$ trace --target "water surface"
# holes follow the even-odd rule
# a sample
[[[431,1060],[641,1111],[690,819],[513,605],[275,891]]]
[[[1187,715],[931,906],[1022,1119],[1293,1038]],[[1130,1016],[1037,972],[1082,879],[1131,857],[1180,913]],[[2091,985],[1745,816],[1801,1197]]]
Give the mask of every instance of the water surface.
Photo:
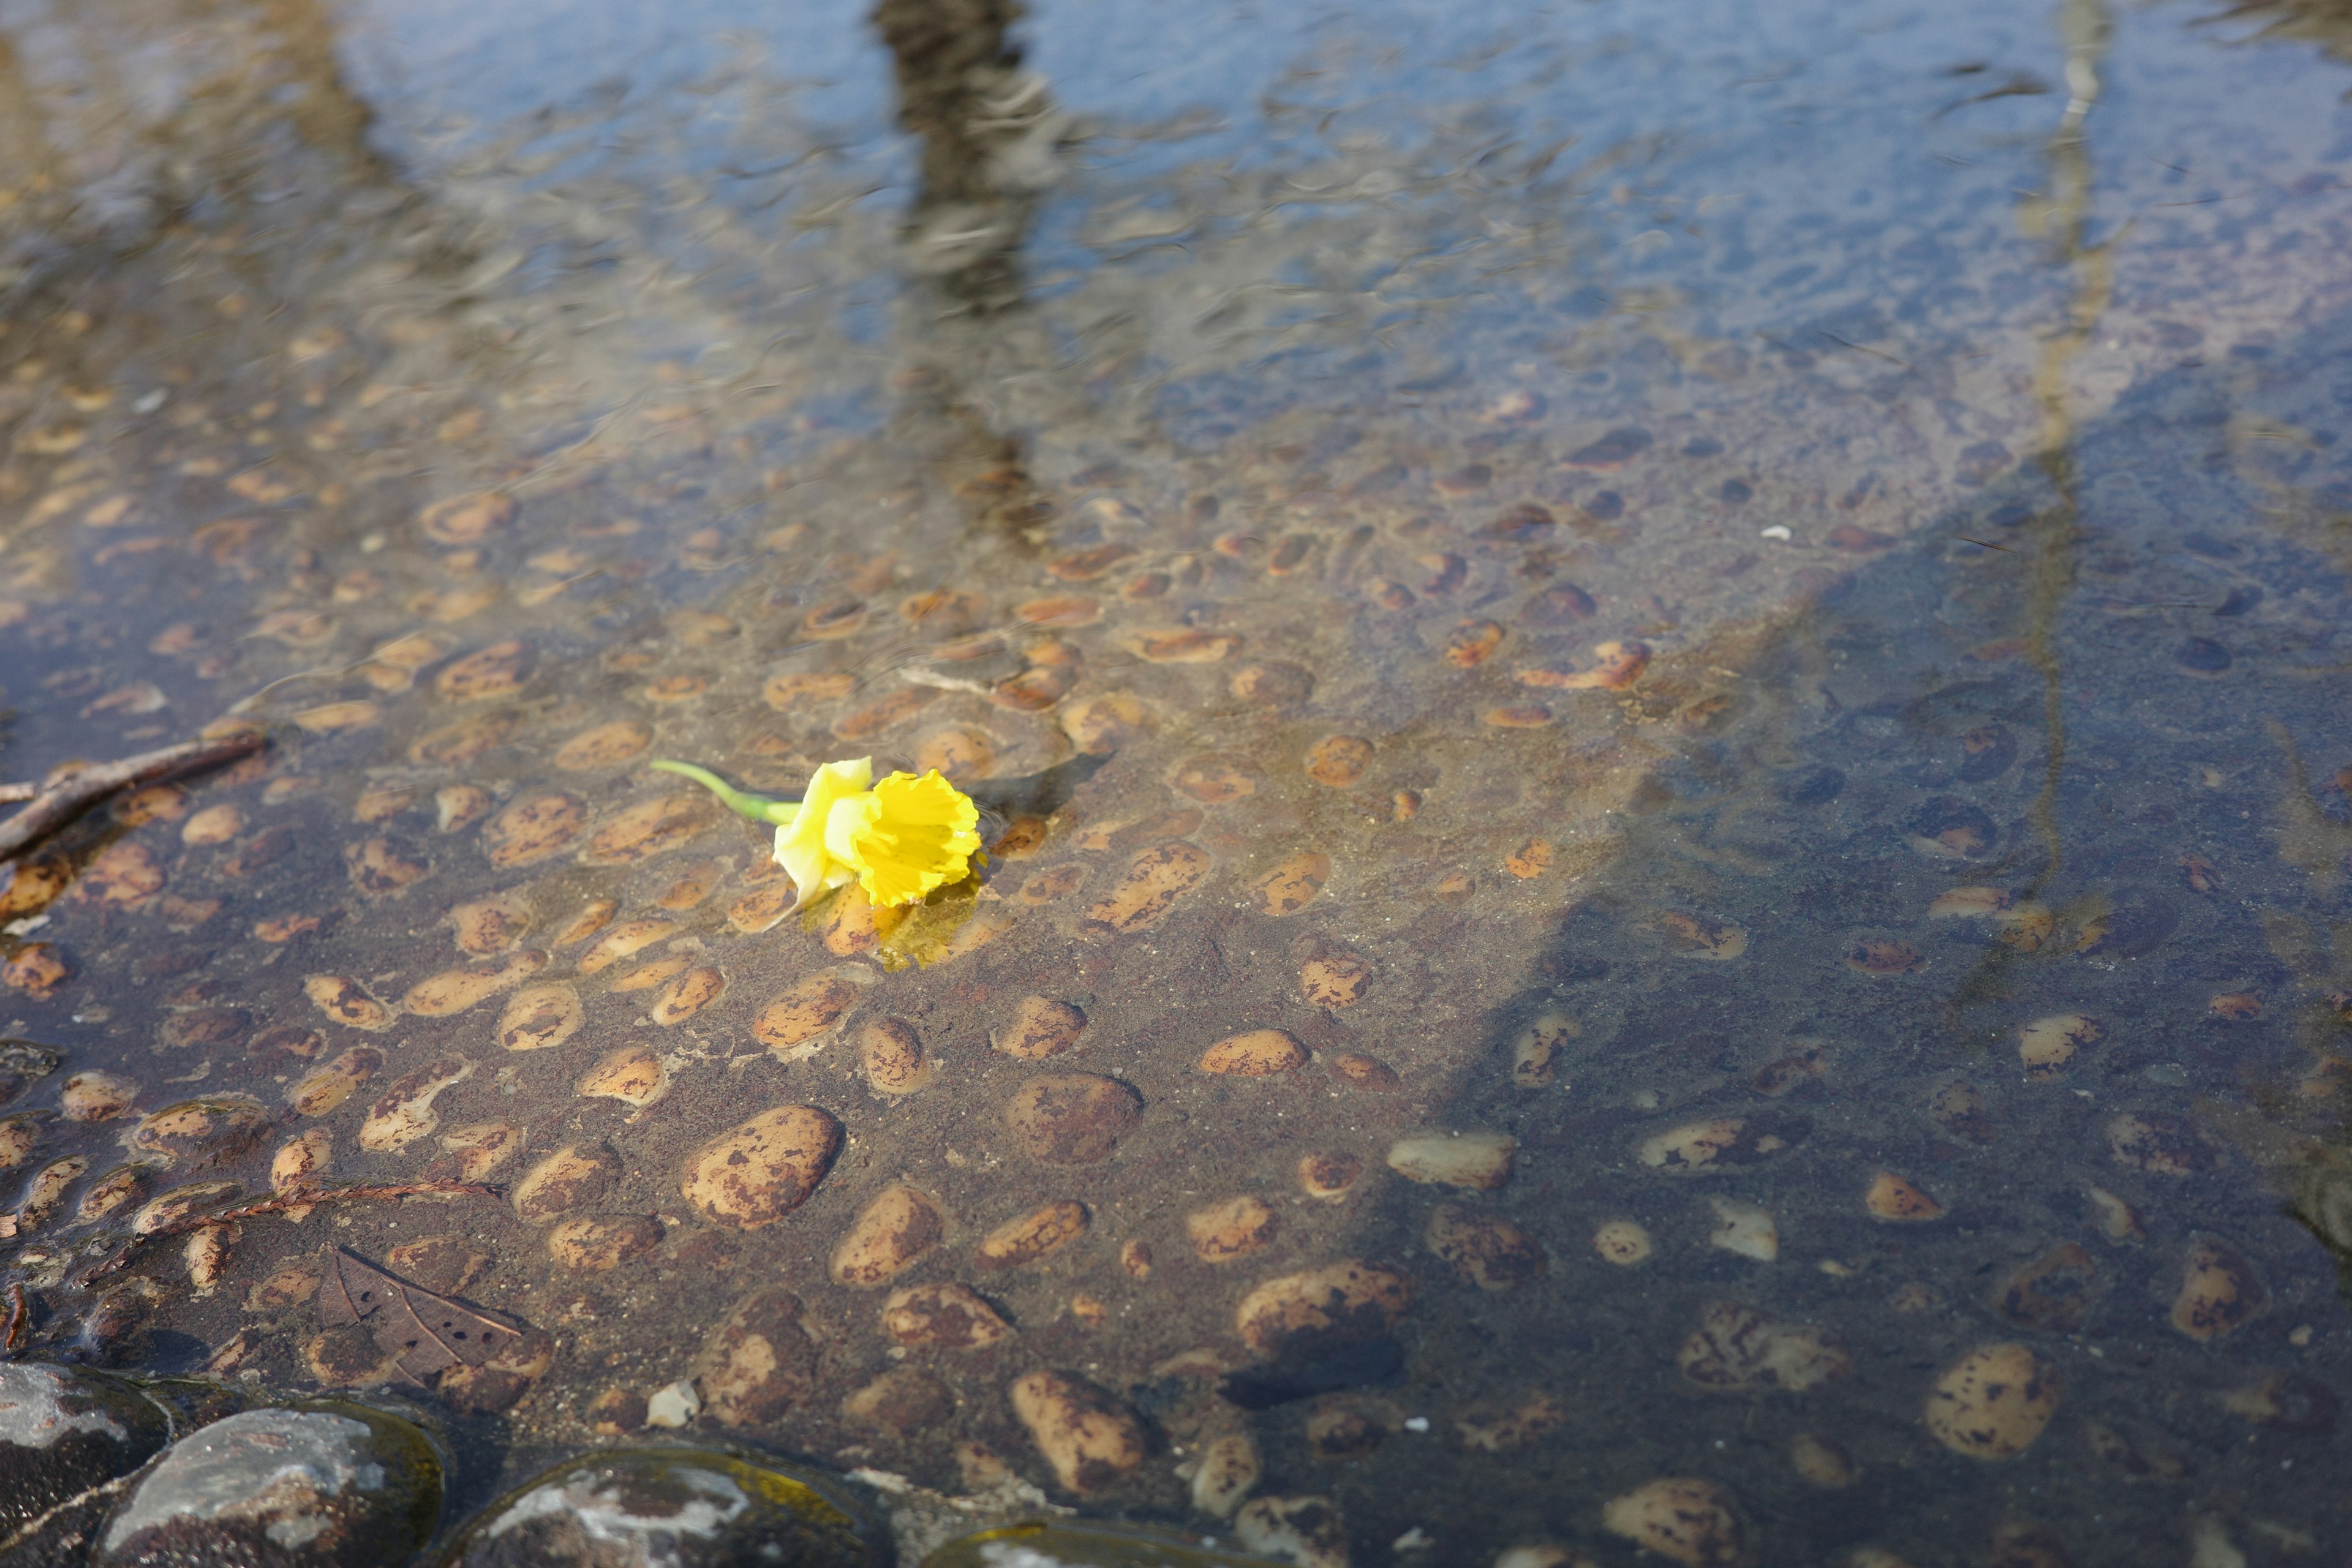
[[[244,721],[269,728],[265,761],[119,804],[16,868],[4,1024],[66,1058],[20,1096],[40,1135],[12,1182],[79,1154],[88,1173],[4,1255],[38,1303],[37,1349],[287,1391],[392,1381],[297,1289],[331,1243],[532,1325],[545,1354],[433,1392],[466,1431],[475,1504],[539,1458],[644,1432],[652,1395],[698,1377],[707,1433],[956,1495],[1019,1496],[1232,1541],[1191,1478],[1204,1447],[1245,1436],[1266,1497],[1330,1499],[1351,1562],[1486,1563],[1516,1544],[1632,1563],[1636,1489],[1664,1477],[1717,1488],[1723,1562],[2211,1563],[2338,1560],[2347,1362],[2347,616],[2346,36],[2324,11],[2021,5],[1077,7],[862,14],[855,7],[83,3],[0,9],[8,459],[0,468],[0,774],[18,780]],[[789,795],[820,762],[866,754],[956,777],[1006,825],[985,876],[896,924],[845,899],[792,913],[759,836],[642,765],[667,754]],[[143,1199],[194,1180],[264,1189],[283,1141],[321,1130],[337,1178],[519,1181],[566,1148],[607,1163],[568,1207],[463,1200],[250,1219],[204,1289],[175,1243],[84,1287],[131,1212],[77,1222],[83,1190],[136,1154]],[[836,1121],[844,1146],[806,1203],[755,1229],[698,1208],[681,1180],[707,1140],[787,1103]],[[141,1113],[194,1096],[252,1096],[274,1120],[251,1152],[176,1164],[51,1111],[73,1072],[131,1079]],[[1133,1466],[1068,1487],[1006,1394],[1041,1368],[1086,1381],[1143,1435]],[[1286,1349],[1242,1331],[1254,1289],[1350,1258],[1397,1276],[1411,1302]],[[806,1343],[761,1400],[719,1398],[708,1350],[749,1297],[782,1289]],[[1139,1109],[1098,1151],[1026,1141],[1005,1110],[1060,1072],[1114,1079]],[[976,1289],[1016,1331],[977,1350],[893,1342],[890,1292],[953,1282]],[[843,1283],[835,1249],[896,1186],[919,1193],[940,1236],[887,1281]],[[987,1237],[1050,1203],[1082,1205],[1084,1233],[1031,1262],[991,1257]],[[1977,1367],[2032,1371],[2032,1397],[1972,1426],[1938,1404]],[[1279,1029],[1300,1058],[1260,1077],[1202,1070],[1216,1041]],[[1029,997],[1084,1014],[1066,1055],[1008,1052]],[[419,983],[471,963],[501,982],[454,1011]],[[867,1043],[894,1019],[928,1066],[895,1079]],[[581,1023],[533,1050],[518,995]],[[832,994],[803,1036],[771,1004]]]

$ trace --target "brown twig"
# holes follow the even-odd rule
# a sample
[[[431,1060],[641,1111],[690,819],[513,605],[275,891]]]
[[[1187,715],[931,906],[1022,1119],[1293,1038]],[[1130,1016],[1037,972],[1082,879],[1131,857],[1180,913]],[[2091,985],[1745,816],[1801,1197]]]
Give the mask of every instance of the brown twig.
[[[29,1334],[29,1306],[25,1288],[21,1282],[14,1282],[9,1287],[7,1295],[9,1310],[4,1331],[0,1331],[0,1351],[12,1357],[24,1348]]]
[[[266,745],[265,734],[247,732],[217,741],[192,742],[79,770],[35,792],[24,808],[0,824],[0,857],[9,856],[60,827],[103,797],[123,788],[220,764],[252,753]],[[12,792],[31,786],[5,786]],[[0,798],[26,798],[17,794]]]
[[[131,1239],[111,1258],[79,1278],[76,1284],[85,1287],[121,1270],[145,1244],[209,1227],[331,1202],[362,1199],[397,1201],[414,1196],[469,1195],[502,1197],[504,1189],[491,1184],[435,1179],[410,1184],[325,1185],[308,1182],[269,1197],[227,1209],[188,1215]]]
[[[16,803],[34,799],[40,792],[40,785],[28,784],[0,784],[0,804]]]

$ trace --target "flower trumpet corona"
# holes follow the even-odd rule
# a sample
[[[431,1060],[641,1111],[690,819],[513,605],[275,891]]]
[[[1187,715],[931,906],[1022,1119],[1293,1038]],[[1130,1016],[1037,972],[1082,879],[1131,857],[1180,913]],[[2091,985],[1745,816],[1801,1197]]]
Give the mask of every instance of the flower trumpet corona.
[[[650,766],[701,783],[739,816],[776,826],[773,858],[793,879],[803,904],[856,879],[877,908],[915,903],[935,889],[963,879],[981,849],[977,805],[934,769],[919,775],[900,772],[875,780],[870,757],[824,763],[812,777],[801,801],[782,801],[738,791],[701,766],[664,759]]]

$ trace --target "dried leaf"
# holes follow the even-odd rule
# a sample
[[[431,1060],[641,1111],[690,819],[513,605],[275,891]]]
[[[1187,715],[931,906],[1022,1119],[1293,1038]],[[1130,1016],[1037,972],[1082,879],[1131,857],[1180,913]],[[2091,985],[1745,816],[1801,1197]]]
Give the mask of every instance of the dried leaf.
[[[329,1328],[357,1324],[366,1320],[379,1348],[396,1358],[400,1371],[418,1381],[458,1364],[481,1365],[521,1333],[510,1321],[400,1280],[344,1248],[336,1248],[331,1260],[333,1267],[316,1297],[320,1324]]]

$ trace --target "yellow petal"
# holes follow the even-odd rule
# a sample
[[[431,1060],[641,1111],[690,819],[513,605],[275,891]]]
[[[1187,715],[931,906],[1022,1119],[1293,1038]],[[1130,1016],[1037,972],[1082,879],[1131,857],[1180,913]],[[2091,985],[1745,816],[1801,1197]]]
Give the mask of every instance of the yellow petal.
[[[886,777],[856,804],[856,819],[849,833],[850,860],[856,866],[860,881],[877,908],[916,902],[935,889],[961,879],[969,872],[970,858],[980,851],[977,806],[933,769],[920,777],[901,772]]]
[[[822,892],[843,885],[858,873],[849,856],[835,853],[827,829],[838,805],[852,805],[864,797],[872,779],[871,758],[825,763],[812,776],[797,814],[777,830],[773,857],[793,880],[800,900],[806,903]]]

